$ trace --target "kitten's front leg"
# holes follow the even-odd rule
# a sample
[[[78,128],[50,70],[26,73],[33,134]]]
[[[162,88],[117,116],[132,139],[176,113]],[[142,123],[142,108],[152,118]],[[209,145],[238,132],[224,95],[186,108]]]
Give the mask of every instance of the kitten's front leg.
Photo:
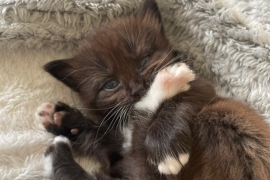
[[[62,135],[69,138],[71,140],[75,140],[77,136],[75,135],[77,135],[84,131],[89,130],[91,129],[93,125],[92,124],[80,111],[75,108],[73,108],[64,103],[60,102],[56,102],[58,103],[44,103],[40,105],[37,109],[36,115],[38,119],[43,125],[46,129],[49,132],[56,135]]]
[[[102,164],[106,170],[110,165],[110,159],[112,155],[115,157],[119,155],[120,150],[122,141],[121,137],[116,138],[116,133],[113,131],[107,132],[107,126],[99,126],[89,119],[86,118],[80,111],[65,104],[61,102],[55,103],[43,103],[39,108],[38,106],[37,115],[38,119],[40,120],[46,129],[48,131],[56,135],[62,135],[68,138],[70,141],[73,149],[77,150],[81,154],[89,156],[95,155]]]
[[[138,116],[144,116],[145,113],[148,119],[154,118],[148,128],[145,141],[145,146],[148,153],[148,161],[157,166],[160,173],[165,174],[178,174],[183,166],[188,162],[191,143],[190,131],[186,120],[178,117],[174,113],[175,109],[169,112],[166,106],[168,103],[163,104],[163,107],[159,110],[160,105],[165,101],[180,93],[189,90],[189,82],[195,79],[195,76],[191,70],[183,63],[179,63],[166,68],[159,72],[145,97],[135,105],[135,109],[145,112]]]
[[[145,96],[138,102],[135,105],[135,109],[152,112],[153,113],[155,113],[162,103],[167,100],[180,93],[183,92],[187,91],[190,87],[189,82],[194,80],[195,79],[195,75],[192,70],[189,69],[186,64],[182,63],[177,63],[162,70],[157,74],[149,90]]]

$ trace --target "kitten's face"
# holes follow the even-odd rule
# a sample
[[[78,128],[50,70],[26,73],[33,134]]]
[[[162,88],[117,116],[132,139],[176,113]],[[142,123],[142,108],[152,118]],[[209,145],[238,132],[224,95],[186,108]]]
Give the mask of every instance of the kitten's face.
[[[148,88],[152,81],[156,72],[165,66],[170,64],[173,57],[169,43],[164,34],[162,26],[160,22],[160,15],[152,9],[144,10],[139,14],[113,20],[103,25],[93,34],[81,42],[77,55],[73,58],[68,60],[53,61],[44,67],[54,76],[78,92],[82,100],[89,109],[105,109],[96,112],[105,114],[116,105],[129,107],[140,99]]]

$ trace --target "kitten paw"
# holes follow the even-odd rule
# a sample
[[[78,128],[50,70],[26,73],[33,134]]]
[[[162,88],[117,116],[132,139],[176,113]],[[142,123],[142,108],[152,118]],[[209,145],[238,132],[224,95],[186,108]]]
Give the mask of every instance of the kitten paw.
[[[50,125],[50,124],[54,124],[58,126],[61,126],[62,122],[61,123],[63,116],[64,116],[66,112],[64,111],[56,111],[56,106],[58,106],[61,104],[47,103],[42,103],[37,109],[37,116],[40,121],[41,121],[45,128],[46,127]]]
[[[177,94],[188,90],[190,87],[188,83],[194,80],[195,79],[195,75],[192,70],[190,70],[186,64],[182,63],[177,63],[177,64],[167,67],[159,72],[156,77],[153,84],[154,89],[160,89],[162,92],[162,96],[164,96],[164,99],[168,99],[176,95]]]
[[[179,93],[186,91],[190,88],[189,82],[193,81],[195,79],[195,75],[192,70],[189,69],[186,64],[182,63],[177,63],[177,64],[167,67],[159,72],[156,76],[153,83],[150,88],[148,92],[140,101],[135,104],[135,108],[138,109],[146,111],[155,112],[158,108],[160,105],[162,101],[169,99]]]
[[[189,159],[190,150],[192,145],[192,141],[190,138],[189,131],[185,129],[187,131],[182,131],[177,134],[178,130],[173,132],[173,130],[165,129],[166,133],[160,132],[160,128],[152,125],[152,129],[148,129],[148,133],[146,137],[144,145],[146,149],[147,155],[147,161],[156,167],[161,174],[171,175],[175,175],[179,173],[184,166],[188,163]]]
[[[175,158],[171,156],[167,156],[163,161],[158,164],[158,169],[161,174],[171,175],[175,175],[179,173],[183,166],[188,162],[189,158],[189,154],[179,154],[179,155],[178,159]]]
[[[43,125],[48,131],[56,135],[64,135],[66,136],[71,135],[75,135],[79,134],[79,130],[78,126],[81,126],[80,122],[84,119],[82,114],[77,110],[73,108],[72,108],[65,104],[61,102],[56,102],[58,103],[44,103],[40,105],[37,109],[36,116],[37,118]]]

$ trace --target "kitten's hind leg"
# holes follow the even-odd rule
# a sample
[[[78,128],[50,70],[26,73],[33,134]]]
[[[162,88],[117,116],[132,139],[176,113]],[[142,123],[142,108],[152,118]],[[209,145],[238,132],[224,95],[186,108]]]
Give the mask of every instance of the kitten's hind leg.
[[[45,176],[53,180],[79,180],[77,179],[84,180],[92,180],[96,179],[90,175],[78,164],[74,161],[69,141],[68,139],[62,136],[57,136],[54,140],[54,142],[47,150],[45,154],[44,163],[44,176]]]
[[[146,149],[147,155],[147,160],[152,164],[157,167],[158,171],[162,174],[171,175],[177,175],[186,164],[188,163],[189,159],[192,142],[191,133],[186,121],[183,119],[177,120],[175,119],[173,120],[174,117],[162,112],[156,116],[156,122],[152,123],[147,133],[144,144]]]
[[[72,148],[73,149],[80,154],[89,156],[94,155],[100,162],[102,166],[103,171],[110,169],[111,162],[116,161],[120,158],[119,152],[121,151],[123,138],[122,140],[121,137],[115,138],[116,134],[114,130],[107,133],[107,126],[99,126],[95,124],[92,120],[85,117],[80,111],[65,104],[60,102],[56,103],[43,103],[37,110],[37,116],[39,121],[41,121],[46,130],[56,135],[61,135],[67,137],[70,141]]]

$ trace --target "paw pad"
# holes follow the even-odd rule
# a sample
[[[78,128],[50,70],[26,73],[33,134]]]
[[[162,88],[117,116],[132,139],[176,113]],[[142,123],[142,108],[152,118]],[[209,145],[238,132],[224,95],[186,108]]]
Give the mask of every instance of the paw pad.
[[[51,124],[53,124],[57,126],[61,126],[62,124],[62,120],[63,116],[67,113],[64,111],[56,111],[56,109],[57,103],[56,105],[52,103],[43,103],[37,108],[37,112],[36,114],[37,118],[41,121],[44,126],[46,127]]]
[[[172,97],[179,93],[186,91],[190,88],[189,84],[187,84],[195,79],[195,75],[192,70],[190,70],[186,64],[182,63],[177,63],[177,64],[167,67],[159,72],[156,77],[153,84],[156,87],[153,89],[158,89],[163,93],[161,93],[164,99],[167,99]]]

